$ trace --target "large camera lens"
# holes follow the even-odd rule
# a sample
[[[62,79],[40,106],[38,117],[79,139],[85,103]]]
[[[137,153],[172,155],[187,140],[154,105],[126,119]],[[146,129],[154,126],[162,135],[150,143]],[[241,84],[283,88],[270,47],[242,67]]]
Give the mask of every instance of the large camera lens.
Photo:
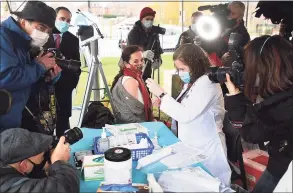
[[[217,67],[210,67],[208,72],[207,74],[210,80],[215,83],[222,83],[226,81],[226,73],[230,73],[230,68],[226,67],[221,68]]]
[[[81,139],[83,138],[83,134],[81,130],[77,127],[72,128],[74,129],[70,129],[65,133],[64,137],[65,135],[66,142],[67,142],[71,145],[75,143]]]

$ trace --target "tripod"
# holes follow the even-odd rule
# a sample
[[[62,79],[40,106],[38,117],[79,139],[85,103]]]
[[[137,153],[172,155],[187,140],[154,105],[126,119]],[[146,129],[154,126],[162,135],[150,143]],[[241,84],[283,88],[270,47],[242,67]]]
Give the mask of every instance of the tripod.
[[[94,92],[94,101],[98,101],[105,102],[100,100],[100,90],[104,90],[105,89],[108,96],[109,96],[109,100],[112,110],[113,106],[111,93],[108,87],[107,82],[102,65],[102,64],[98,57],[98,37],[94,37],[89,39],[81,42],[81,50],[84,55],[89,68],[90,68],[89,73],[85,94],[79,119],[78,127],[81,127],[83,119],[88,107],[90,100],[92,89]],[[99,88],[99,74],[101,75],[105,88]],[[89,48],[88,44],[89,46],[90,44],[90,50]]]

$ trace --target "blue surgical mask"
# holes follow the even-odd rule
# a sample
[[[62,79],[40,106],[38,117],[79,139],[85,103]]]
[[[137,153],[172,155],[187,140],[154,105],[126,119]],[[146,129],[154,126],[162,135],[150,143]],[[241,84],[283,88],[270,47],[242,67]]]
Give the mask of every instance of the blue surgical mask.
[[[149,20],[145,20],[143,23],[144,27],[148,29],[152,27],[153,25],[153,21]]]
[[[69,24],[68,23],[64,21],[56,20],[55,25],[56,28],[62,33],[66,32],[66,30],[67,32],[69,28]]]
[[[190,73],[189,72],[185,72],[179,71],[179,76],[182,81],[186,84],[190,83],[191,77],[190,78]]]

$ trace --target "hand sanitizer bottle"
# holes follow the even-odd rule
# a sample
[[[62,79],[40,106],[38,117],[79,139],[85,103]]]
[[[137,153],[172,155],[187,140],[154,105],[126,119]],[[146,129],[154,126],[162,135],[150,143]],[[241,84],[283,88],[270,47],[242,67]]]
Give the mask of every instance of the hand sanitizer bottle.
[[[100,137],[98,144],[99,143],[98,151],[100,152],[104,152],[103,153],[109,149],[109,141],[107,137],[106,136],[105,128],[104,127],[101,135],[101,139]]]

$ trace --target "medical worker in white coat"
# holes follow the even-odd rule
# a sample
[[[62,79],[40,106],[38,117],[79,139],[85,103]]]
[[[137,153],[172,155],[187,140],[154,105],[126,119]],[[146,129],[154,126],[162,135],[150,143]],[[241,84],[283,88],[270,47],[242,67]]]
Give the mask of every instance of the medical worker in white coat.
[[[160,99],[160,110],[173,118],[173,128],[177,127],[178,136],[181,141],[192,145],[209,157],[202,163],[211,173],[213,175],[218,178],[226,185],[230,185],[231,171],[226,156],[226,151],[225,138],[222,131],[224,115],[225,114],[223,94],[220,85],[215,83],[211,82],[206,74],[206,72],[210,65],[209,61],[203,50],[199,47],[193,44],[184,44],[175,51],[173,58],[175,65],[181,79],[185,84],[183,89],[179,96],[176,100],[166,94],[162,88],[152,79],[147,79],[146,83],[151,93],[152,93]]]

